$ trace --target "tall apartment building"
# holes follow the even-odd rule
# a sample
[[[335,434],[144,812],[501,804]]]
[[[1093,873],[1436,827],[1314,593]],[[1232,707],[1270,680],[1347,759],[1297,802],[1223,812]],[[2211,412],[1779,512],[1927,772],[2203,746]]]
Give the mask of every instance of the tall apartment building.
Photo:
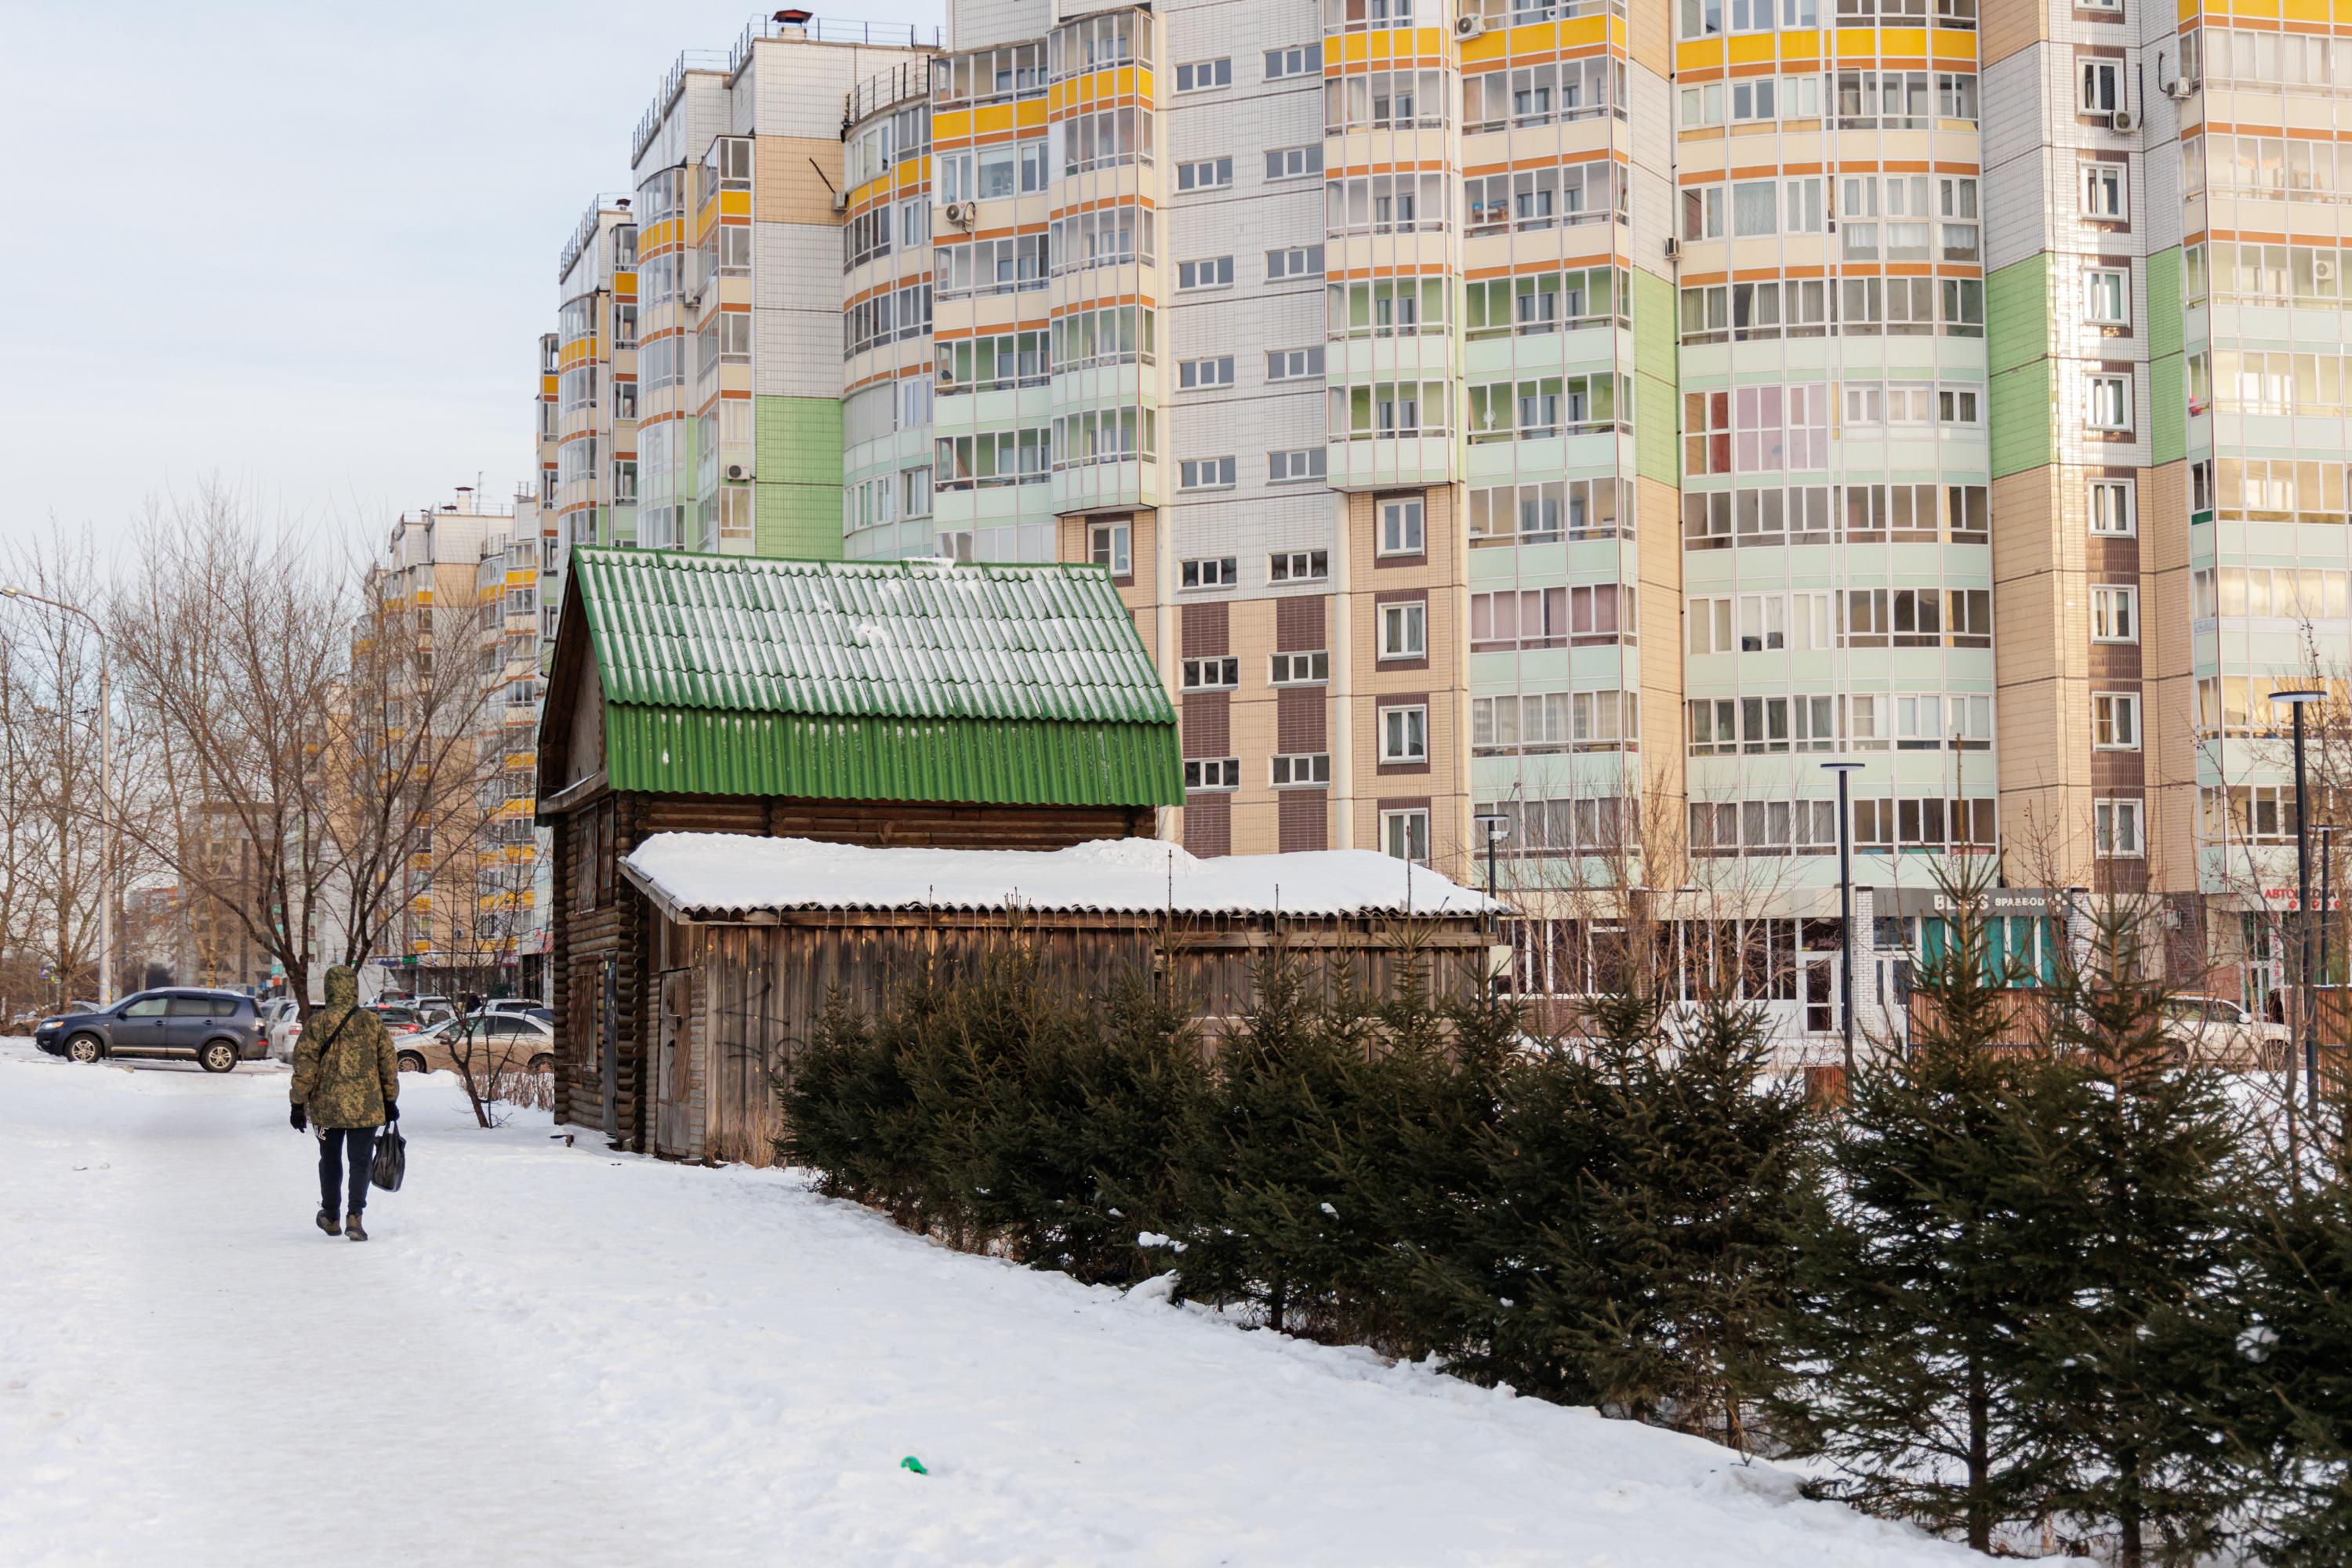
[[[1320,0],[1319,6],[950,0],[946,48],[867,48],[793,11],[754,27],[725,61],[681,59],[635,137],[637,543],[774,553],[1092,560],[1112,571],[1183,710],[1189,798],[1171,829],[1200,854],[1367,846],[1475,876],[1489,820],[1507,823],[1499,873],[1532,910],[1555,892],[1580,914],[1531,926],[1524,984],[1579,989],[1610,897],[1649,887],[1695,918],[1737,918],[1773,958],[1770,994],[1800,1037],[1835,1032],[1837,762],[1850,761],[1856,871],[1890,947],[1927,937],[1940,865],[1999,866],[2005,952],[2041,966],[2073,890],[2162,896],[2204,954],[2265,984],[2294,816],[2271,690],[2351,657],[2340,228],[2334,127],[2352,88],[2352,28],[2132,0]]]

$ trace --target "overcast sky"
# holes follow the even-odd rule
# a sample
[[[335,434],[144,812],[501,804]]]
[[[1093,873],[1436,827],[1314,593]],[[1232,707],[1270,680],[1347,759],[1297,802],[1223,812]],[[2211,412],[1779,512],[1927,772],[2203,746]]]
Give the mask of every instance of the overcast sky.
[[[394,515],[478,481],[497,499],[530,477],[536,342],[554,323],[557,253],[593,196],[625,186],[630,133],[681,48],[726,50],[759,7],[755,0],[0,0],[0,98],[22,138],[0,267],[8,300],[0,342],[0,449],[9,456],[0,533],[43,528],[50,516],[120,549],[145,500],[215,473],[322,527],[376,534]],[[939,0],[827,0],[819,13],[933,25]]]

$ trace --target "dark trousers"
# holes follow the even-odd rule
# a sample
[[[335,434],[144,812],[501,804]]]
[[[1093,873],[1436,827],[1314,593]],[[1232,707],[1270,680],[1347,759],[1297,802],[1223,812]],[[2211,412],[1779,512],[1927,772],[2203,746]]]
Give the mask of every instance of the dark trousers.
[[[319,1171],[322,1209],[330,1214],[361,1214],[364,1209],[378,1127],[345,1129],[321,1129]],[[342,1208],[338,1207],[343,1157],[347,1151],[349,1164],[349,1203]]]

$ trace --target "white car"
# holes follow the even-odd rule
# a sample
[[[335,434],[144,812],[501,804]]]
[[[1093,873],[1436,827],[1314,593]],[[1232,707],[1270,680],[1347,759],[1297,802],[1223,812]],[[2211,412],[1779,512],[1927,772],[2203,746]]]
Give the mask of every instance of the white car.
[[[299,1006],[294,998],[283,997],[265,1005],[261,1018],[268,1055],[272,1060],[290,1061],[300,1035]]]
[[[2261,1019],[2242,1005],[2226,998],[2190,994],[2172,996],[2165,1005],[2166,1036],[2206,1061],[2235,1065],[2253,1065],[2265,1055],[2264,1047],[2284,1047],[2290,1036],[2286,1026]]]

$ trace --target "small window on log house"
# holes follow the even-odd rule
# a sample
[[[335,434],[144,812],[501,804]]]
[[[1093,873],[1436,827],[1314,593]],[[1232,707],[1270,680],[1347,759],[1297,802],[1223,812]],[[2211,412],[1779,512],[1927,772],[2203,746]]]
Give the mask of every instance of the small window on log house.
[[[578,829],[582,863],[577,868],[580,912],[590,912],[611,904],[614,897],[616,803],[608,799],[587,808],[580,817]]]

